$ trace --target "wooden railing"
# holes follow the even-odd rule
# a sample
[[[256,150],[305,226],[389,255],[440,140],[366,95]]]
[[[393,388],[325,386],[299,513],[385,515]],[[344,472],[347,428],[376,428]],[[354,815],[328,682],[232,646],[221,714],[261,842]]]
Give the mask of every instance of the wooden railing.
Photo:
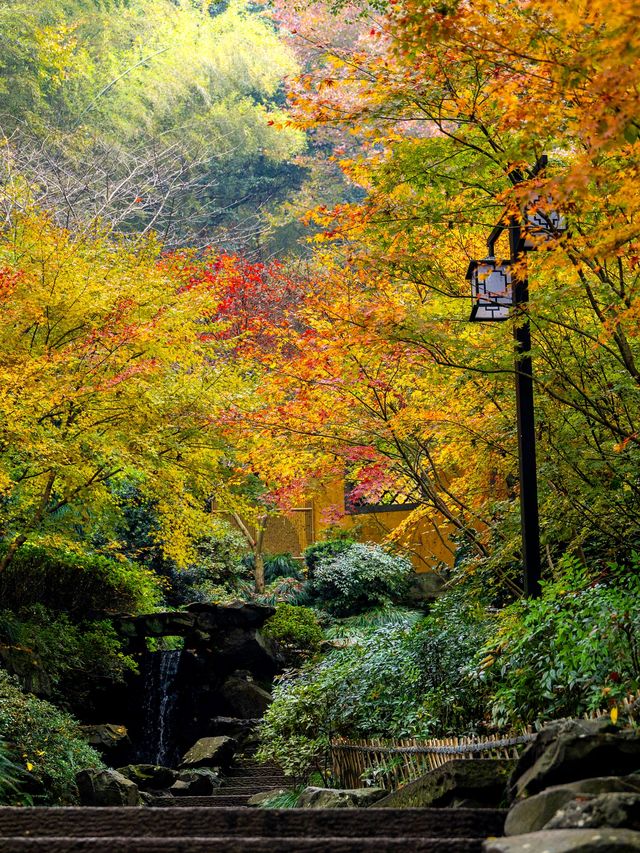
[[[365,780],[379,786],[394,789],[412,780],[452,759],[475,758],[516,758],[527,744],[535,738],[533,731],[526,731],[519,735],[508,737],[493,736],[473,738],[458,737],[439,739],[415,739],[387,740],[373,739],[364,741],[340,739],[332,742],[332,758],[333,784],[348,788],[361,787]]]
[[[386,740],[379,739],[359,740],[336,739],[331,743],[333,785],[348,788],[361,787],[365,782],[391,789],[395,789],[407,783],[453,759],[476,758],[517,758],[527,744],[535,738],[536,732],[530,727],[513,736],[457,737],[438,739],[420,739]],[[629,695],[615,706],[622,719],[640,714],[640,691]],[[611,707],[584,714],[585,719],[594,719],[605,716],[613,716]]]

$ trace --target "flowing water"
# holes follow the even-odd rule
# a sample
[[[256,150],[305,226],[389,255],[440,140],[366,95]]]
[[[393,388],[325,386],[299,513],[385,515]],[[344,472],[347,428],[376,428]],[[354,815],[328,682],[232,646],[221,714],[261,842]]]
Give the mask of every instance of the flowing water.
[[[170,766],[175,758],[174,727],[178,702],[177,681],[182,653],[180,650],[152,652],[145,656],[142,665],[142,673],[144,681],[144,695],[142,735],[138,757],[139,762]]]

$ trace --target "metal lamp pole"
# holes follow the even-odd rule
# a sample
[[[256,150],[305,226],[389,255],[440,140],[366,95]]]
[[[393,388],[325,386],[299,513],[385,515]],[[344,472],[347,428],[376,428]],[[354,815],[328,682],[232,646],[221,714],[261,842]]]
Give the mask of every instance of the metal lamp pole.
[[[535,250],[535,243],[528,242],[519,220],[512,218],[507,224],[502,221],[495,226],[487,241],[488,257],[481,261],[471,261],[466,277],[472,282],[473,302],[471,320],[478,321],[507,320],[514,308],[517,322],[514,332],[516,354],[515,363],[515,383],[518,441],[524,596],[534,598],[540,595],[541,564],[536,455],[536,445],[530,322],[527,315],[528,293],[527,264],[527,250]],[[540,214],[525,214],[532,231],[544,236],[556,235],[565,229],[564,219],[556,213]],[[510,261],[505,263],[497,263],[495,253],[495,244],[502,233],[508,229],[509,235]],[[529,173],[531,179],[547,165],[547,156],[541,156]],[[520,172],[512,172],[509,177],[515,185],[525,180]]]
[[[524,579],[524,596],[534,598],[540,595],[541,562],[536,455],[536,444],[530,324],[526,313],[528,300],[528,284],[525,255],[524,275],[515,277],[513,283],[513,302],[518,315],[514,335],[516,345],[515,382],[519,461],[520,501]],[[510,254],[513,263],[517,258],[522,246],[520,225],[513,225],[510,229]]]

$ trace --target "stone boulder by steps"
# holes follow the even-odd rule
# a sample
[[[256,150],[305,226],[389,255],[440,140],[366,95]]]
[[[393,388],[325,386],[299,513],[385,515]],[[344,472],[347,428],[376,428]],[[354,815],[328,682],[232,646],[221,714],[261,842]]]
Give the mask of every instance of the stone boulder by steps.
[[[521,835],[542,830],[560,810],[577,798],[588,800],[592,797],[602,794],[625,793],[640,794],[640,775],[631,775],[624,777],[598,777],[591,779],[585,779],[564,785],[551,787],[535,795],[516,802],[509,811],[505,825],[505,835]]]
[[[176,771],[162,766],[149,764],[134,764],[118,768],[117,771],[126,778],[133,782],[143,791],[156,791],[169,789],[177,779],[178,775]]]
[[[106,723],[102,724],[86,725],[81,726],[82,737],[91,746],[99,752],[111,766],[125,760],[132,746],[127,727],[121,725]]]
[[[208,737],[199,739],[188,751],[183,757],[179,766],[181,770],[190,770],[200,768],[227,768],[231,762],[237,747],[237,743],[234,739],[226,736]]]
[[[332,789],[313,787],[306,787],[301,795],[298,804],[298,808],[321,809],[352,808],[365,808],[377,804],[388,793],[385,789],[379,788],[347,789]]]
[[[253,718],[242,718],[223,716],[218,716],[211,719],[204,733],[208,736],[228,736],[233,738],[237,741],[238,747],[238,752],[255,751],[259,744],[258,725],[261,719]]]
[[[175,796],[210,796],[221,784],[221,779],[218,773],[212,769],[203,767],[195,769],[182,771],[177,774],[177,778],[170,789],[171,794]]]
[[[240,671],[235,673],[225,681],[221,689],[220,694],[229,713],[238,718],[252,720],[262,718],[272,701],[271,694],[262,688],[253,681],[248,673]]]
[[[247,801],[247,806],[252,807],[264,807],[265,804],[277,797],[290,793],[287,789],[281,788],[276,789],[272,789],[260,792],[251,796]]]
[[[246,737],[252,735],[260,722],[260,718],[243,718],[228,716],[218,716],[211,718],[209,724],[210,736],[228,736],[232,737],[240,742]]]
[[[566,830],[551,830],[503,838],[492,839],[484,843],[484,853],[638,853],[640,849],[640,833],[624,829],[570,829]]]
[[[137,785],[115,770],[88,769],[79,772],[76,776],[76,780],[81,804],[87,806],[138,806],[143,803]]]
[[[605,793],[588,798],[583,796],[568,803],[564,808],[560,809],[548,823],[544,829],[597,828],[607,827],[612,828],[622,828],[640,831],[640,793]]]
[[[439,807],[495,808],[501,804],[505,796],[507,779],[514,763],[511,759],[454,759],[427,773],[381,800],[376,806],[382,808]]]
[[[537,793],[549,787],[594,777],[627,775],[640,768],[640,734],[635,730],[618,728],[606,718],[595,720],[567,720],[555,722],[542,729],[534,741],[523,753],[514,770],[509,783],[509,796],[513,800]]]

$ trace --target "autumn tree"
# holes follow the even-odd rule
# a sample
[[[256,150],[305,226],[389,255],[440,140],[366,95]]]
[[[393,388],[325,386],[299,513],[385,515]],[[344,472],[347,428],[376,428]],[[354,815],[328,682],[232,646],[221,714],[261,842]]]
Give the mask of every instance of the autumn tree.
[[[402,425],[401,437],[420,441],[429,490],[445,498],[464,530],[478,525],[482,547],[500,548],[506,563],[517,564],[515,435],[511,380],[513,369],[512,323],[484,328],[468,326],[469,299],[464,274],[470,258],[484,257],[487,232],[504,216],[525,222],[524,211],[535,197],[540,210],[563,212],[570,230],[529,253],[530,317],[534,335],[544,541],[550,564],[566,545],[601,555],[623,553],[637,542],[638,346],[637,160],[639,148],[633,95],[638,75],[638,47],[629,37],[637,10],[633,4],[612,11],[602,3],[455,3],[424,6],[410,1],[393,5],[388,16],[369,11],[359,39],[325,48],[325,65],[313,69],[291,91],[292,106],[304,128],[332,127],[360,138],[362,151],[341,163],[346,175],[366,193],[364,201],[313,214],[331,248],[319,257],[318,272],[329,271],[325,302],[310,307],[313,345],[305,362],[303,338],[295,371],[283,368],[279,406],[267,407],[274,429],[340,441],[339,446],[383,449],[385,477],[396,467],[399,485],[412,477],[414,454],[393,463],[396,439],[380,441],[388,421],[371,412],[387,394],[394,400],[393,422]],[[535,177],[528,171],[542,153],[549,154],[549,168]],[[378,355],[398,353],[399,374]],[[313,361],[313,346],[321,361],[330,353],[327,369]]]
[[[251,376],[240,368],[222,321],[215,318],[228,275],[235,274],[233,262],[211,255],[204,259],[187,252],[159,257],[156,243],[115,241],[98,232],[71,233],[57,227],[47,215],[32,211],[16,218],[0,238],[0,297],[3,303],[0,330],[0,366],[2,390],[0,397],[0,529],[4,545],[0,566],[4,569],[25,541],[55,542],[62,538],[90,537],[97,520],[114,509],[114,481],[133,476],[143,495],[153,500],[160,518],[161,536],[166,553],[182,564],[189,557],[192,539],[206,531],[210,518],[205,503],[213,494],[232,511],[244,512],[248,500],[230,482],[232,450],[219,430],[223,412],[237,400],[251,393]]]

